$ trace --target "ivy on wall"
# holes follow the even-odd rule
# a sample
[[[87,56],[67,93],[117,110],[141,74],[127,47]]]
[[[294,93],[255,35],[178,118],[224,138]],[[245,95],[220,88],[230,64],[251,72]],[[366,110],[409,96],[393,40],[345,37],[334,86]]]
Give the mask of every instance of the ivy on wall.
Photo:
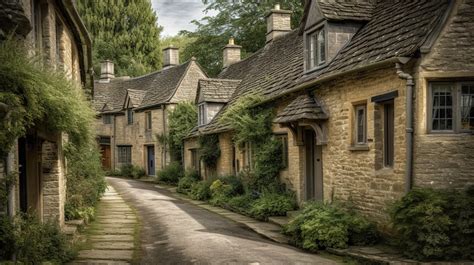
[[[191,103],[187,102],[181,102],[176,105],[174,109],[169,112],[168,120],[169,124],[169,134],[166,136],[161,136],[157,135],[157,139],[164,142],[169,144],[171,153],[175,161],[181,161],[183,154],[182,155],[183,142],[184,138],[190,133],[197,123],[197,110],[195,105]]]
[[[199,137],[200,155],[200,156],[202,160],[206,166],[211,168],[215,168],[217,163],[217,160],[220,156],[221,152],[219,144],[219,139],[218,134],[213,134],[209,135],[203,135]]]

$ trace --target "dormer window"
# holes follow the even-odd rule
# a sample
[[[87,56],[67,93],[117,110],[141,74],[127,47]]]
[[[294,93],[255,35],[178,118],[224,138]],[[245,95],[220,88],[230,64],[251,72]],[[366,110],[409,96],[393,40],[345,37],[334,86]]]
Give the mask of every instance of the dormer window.
[[[310,70],[319,66],[323,65],[326,61],[326,41],[325,32],[324,28],[317,30],[312,32],[307,35],[308,58],[307,65],[307,69]]]
[[[205,108],[205,104],[200,104],[199,106],[198,121],[198,125],[201,126],[206,124]]]

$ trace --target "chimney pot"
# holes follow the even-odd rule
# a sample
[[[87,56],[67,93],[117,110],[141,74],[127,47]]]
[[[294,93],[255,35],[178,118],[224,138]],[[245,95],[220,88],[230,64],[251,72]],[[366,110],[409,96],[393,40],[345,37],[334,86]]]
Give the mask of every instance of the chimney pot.
[[[179,65],[179,48],[172,46],[174,45],[169,45],[169,46],[163,49],[163,69],[166,69]]]
[[[101,67],[100,80],[105,81],[110,81],[110,79],[115,77],[114,72],[114,63],[110,60],[105,60],[101,62]]]
[[[291,17],[292,11],[286,10],[281,10],[280,5],[276,4],[269,14],[267,16],[267,24],[266,43],[270,43],[276,38],[285,34],[291,31]]]
[[[225,68],[232,64],[237,62],[241,60],[241,46],[235,44],[235,40],[231,37],[228,42],[228,44],[224,47],[223,52],[223,68]]]

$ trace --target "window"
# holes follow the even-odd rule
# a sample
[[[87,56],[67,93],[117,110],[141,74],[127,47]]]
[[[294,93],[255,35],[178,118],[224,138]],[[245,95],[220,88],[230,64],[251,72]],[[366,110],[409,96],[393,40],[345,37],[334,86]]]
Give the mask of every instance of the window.
[[[384,153],[384,167],[393,167],[394,161],[394,107],[393,100],[384,104],[384,133],[383,143],[384,149],[383,155]]]
[[[195,170],[199,171],[199,158],[198,149],[193,149],[189,150],[191,151],[191,158],[192,168]]]
[[[112,115],[106,114],[104,115],[102,115],[103,123],[104,124],[111,124],[112,122]]]
[[[110,145],[111,141],[110,137],[104,136],[100,136],[99,139],[99,144],[102,145]]]
[[[132,109],[128,108],[130,109],[127,109],[127,120],[128,124],[133,124],[133,113]]]
[[[146,128],[147,130],[151,130],[152,128],[152,114],[150,110],[149,112],[145,112],[146,122]]]
[[[355,122],[354,126],[355,130],[354,129],[355,135],[355,139],[354,143],[357,144],[366,144],[367,140],[366,132],[367,130],[367,125],[366,127],[367,120],[366,109],[366,105],[357,105],[359,106],[355,106]]]
[[[282,148],[282,168],[285,169],[288,167],[288,160],[289,162],[288,153],[288,138],[286,134],[284,135],[277,135],[277,138],[280,142],[281,140]]]
[[[131,164],[131,146],[118,146],[118,162],[120,163],[127,164]]]
[[[470,132],[474,130],[474,83],[470,82],[435,82],[430,83],[431,97],[431,105],[429,125],[432,132]]]
[[[56,36],[56,61],[57,65],[59,65],[63,63],[63,60],[61,50],[61,40],[63,31],[62,26],[60,19],[56,16],[56,30],[55,28]]]
[[[35,24],[33,26],[34,34],[34,44],[37,52],[40,53],[42,49],[42,21],[40,1],[36,1],[32,0],[31,3],[32,10],[33,14],[33,21],[31,21]]]
[[[311,33],[307,37],[307,48],[308,52],[307,65],[307,69],[312,69],[318,66],[323,65],[326,61],[326,45],[325,30],[321,29]]]
[[[199,124],[198,124],[199,126],[207,124],[206,123],[205,110],[205,106],[206,105],[203,104],[199,105]]]

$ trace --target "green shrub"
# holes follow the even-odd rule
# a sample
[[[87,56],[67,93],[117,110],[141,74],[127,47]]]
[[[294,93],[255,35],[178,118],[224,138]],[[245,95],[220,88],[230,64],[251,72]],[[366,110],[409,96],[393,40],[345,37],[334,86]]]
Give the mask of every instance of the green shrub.
[[[166,140],[170,149],[170,152],[175,161],[181,161],[182,157],[183,143],[184,138],[190,133],[197,123],[197,110],[196,106],[192,103],[188,102],[179,102],[168,114],[169,133]]]
[[[225,176],[219,177],[219,180],[225,184],[230,186],[231,188],[231,195],[239,195],[244,194],[245,191],[243,183],[240,177],[232,175],[229,175]]]
[[[392,223],[399,236],[398,244],[406,256],[419,260],[442,259],[474,259],[474,199],[472,186],[464,192],[454,191],[447,191],[415,188],[400,200],[396,202],[391,210]]]
[[[251,182],[249,186],[256,187],[260,191],[268,189],[277,188],[279,182],[278,175],[279,177],[279,172],[282,168],[283,161],[282,160],[282,147],[281,142],[273,138],[271,138],[264,143],[260,145],[258,152],[257,151],[255,155],[254,170],[253,174],[254,178]]]
[[[199,172],[197,170],[191,169],[192,170],[187,170],[184,175],[184,176],[195,180],[198,181],[201,179]]]
[[[249,211],[252,205],[256,198],[249,193],[245,193],[245,194],[239,196],[233,197],[228,200],[227,205],[231,210],[236,211],[242,214],[249,215],[250,215]]]
[[[207,200],[211,197],[211,193],[210,188],[211,182],[209,181],[201,181],[194,183],[191,187],[189,194],[192,199],[199,200],[203,200],[201,201]]]
[[[213,205],[218,206],[225,207],[225,204],[230,200],[232,193],[232,186],[224,183],[224,182],[219,179],[214,181],[210,187],[211,197],[210,203]]]
[[[35,216],[29,215],[17,215],[13,221],[3,216],[0,225],[0,231],[3,231],[0,235],[0,242],[5,242],[9,245],[2,245],[0,252],[0,259],[10,259],[12,254],[15,254],[17,261],[27,264],[38,264],[44,261],[48,261],[59,264],[63,264],[70,260],[75,256],[75,252],[68,240],[66,235],[61,232],[59,226],[54,222],[41,223]],[[4,230],[8,230],[8,233],[3,233]]]
[[[145,176],[146,176],[146,172],[143,168],[130,164],[125,164],[120,167],[120,176],[128,178],[137,179],[141,178]]]
[[[318,202],[314,202],[306,205],[300,214],[293,219],[289,224],[284,227],[285,234],[290,235],[293,243],[305,249],[313,251],[328,248],[346,248],[350,242],[357,243],[361,241],[359,237],[364,234],[372,235],[377,233],[374,226],[366,225],[366,221],[362,217],[352,214],[341,207],[337,205],[331,205]],[[363,244],[368,244],[369,242],[364,241]],[[369,243],[376,243],[374,241]]]
[[[179,180],[177,188],[177,192],[185,194],[188,194],[190,191],[193,184],[197,182],[198,181],[194,178],[187,176],[185,176]]]
[[[182,178],[184,174],[182,166],[177,162],[171,162],[170,164],[157,173],[157,177],[160,182],[162,182],[170,184],[177,184],[180,178]]]
[[[286,193],[279,194],[275,193],[263,193],[261,197],[256,200],[251,206],[250,211],[249,210],[250,215],[260,220],[267,220],[271,216],[285,216],[287,212],[296,209],[296,202],[295,197]]]

